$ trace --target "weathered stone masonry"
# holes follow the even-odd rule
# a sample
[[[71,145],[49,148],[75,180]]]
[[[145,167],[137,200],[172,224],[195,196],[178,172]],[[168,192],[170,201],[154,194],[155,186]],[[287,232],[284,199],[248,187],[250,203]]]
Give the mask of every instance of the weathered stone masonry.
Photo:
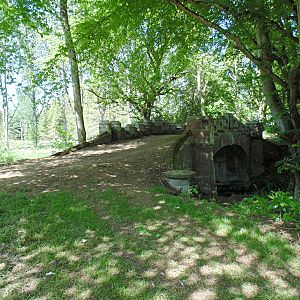
[[[139,122],[136,125],[128,124],[124,127],[122,127],[120,121],[101,121],[99,124],[99,135],[98,139],[100,140],[102,137],[106,144],[108,142],[117,141],[138,138],[144,136],[154,135],[169,134],[177,134],[182,132],[182,128],[175,124],[164,121],[159,119],[156,119],[152,121]]]
[[[262,126],[258,123],[251,123],[244,125],[231,115],[226,115],[221,118],[215,119],[204,117],[194,117],[187,120],[186,135],[180,139],[174,149],[173,163],[175,169],[190,169],[196,171],[196,183],[203,194],[210,194],[223,188],[227,188],[240,190],[247,189],[250,185],[252,179],[264,173],[264,154],[262,134]]]

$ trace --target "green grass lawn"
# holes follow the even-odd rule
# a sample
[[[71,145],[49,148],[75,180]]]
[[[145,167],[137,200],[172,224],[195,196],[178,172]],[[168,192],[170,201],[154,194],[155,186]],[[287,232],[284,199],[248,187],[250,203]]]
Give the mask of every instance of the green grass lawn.
[[[197,299],[299,299],[300,281],[300,254],[299,245],[287,241],[276,234],[266,232],[248,217],[234,213],[230,208],[224,208],[213,202],[202,201],[168,195],[161,188],[153,188],[146,192],[121,194],[113,190],[98,193],[88,192],[80,196],[67,192],[41,194],[35,198],[21,194],[0,194],[0,299]]]
[[[10,149],[6,151],[0,148],[0,164],[10,164],[15,162],[19,160],[28,159],[34,159],[47,157],[54,153],[56,150],[52,148],[49,144],[50,143],[42,142],[39,145],[39,147],[35,147],[32,142],[26,141],[13,140],[11,141],[10,142]]]

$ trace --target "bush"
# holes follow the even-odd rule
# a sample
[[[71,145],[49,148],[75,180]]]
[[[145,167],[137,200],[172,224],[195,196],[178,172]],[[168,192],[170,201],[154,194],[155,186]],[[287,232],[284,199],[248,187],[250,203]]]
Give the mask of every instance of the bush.
[[[60,150],[64,150],[73,146],[75,142],[73,139],[71,134],[67,131],[61,128],[56,128],[56,132],[57,136],[55,140],[51,142],[51,146],[56,149]]]
[[[288,193],[280,191],[272,192],[268,195],[264,197],[256,195],[245,199],[235,206],[239,212],[252,215],[261,215],[265,216],[270,217],[275,220],[281,220],[287,222],[296,222],[299,224],[296,226],[300,226],[300,202],[296,200]]]
[[[17,160],[16,158],[11,152],[3,150],[0,149],[0,164],[10,164]]]

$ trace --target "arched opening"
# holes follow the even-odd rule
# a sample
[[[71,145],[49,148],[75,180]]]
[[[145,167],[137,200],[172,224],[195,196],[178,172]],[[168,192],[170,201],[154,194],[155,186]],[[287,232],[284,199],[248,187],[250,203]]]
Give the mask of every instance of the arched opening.
[[[242,191],[246,189],[249,184],[248,165],[247,156],[244,150],[240,146],[236,145],[230,145],[222,148],[214,155],[214,159],[215,175],[216,183],[218,190],[218,192],[222,193],[228,191]]]

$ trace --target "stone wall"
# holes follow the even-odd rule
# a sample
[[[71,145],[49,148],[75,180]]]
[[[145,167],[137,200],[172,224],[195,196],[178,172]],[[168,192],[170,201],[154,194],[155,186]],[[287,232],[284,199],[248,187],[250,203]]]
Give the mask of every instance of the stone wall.
[[[105,136],[105,143],[114,141],[118,141],[138,138],[144,136],[154,135],[171,134],[175,134],[182,133],[183,129],[181,126],[158,119],[157,120],[136,123],[135,125],[131,124],[127,124],[124,128],[119,121],[101,121],[99,124],[99,134],[98,139]]]

